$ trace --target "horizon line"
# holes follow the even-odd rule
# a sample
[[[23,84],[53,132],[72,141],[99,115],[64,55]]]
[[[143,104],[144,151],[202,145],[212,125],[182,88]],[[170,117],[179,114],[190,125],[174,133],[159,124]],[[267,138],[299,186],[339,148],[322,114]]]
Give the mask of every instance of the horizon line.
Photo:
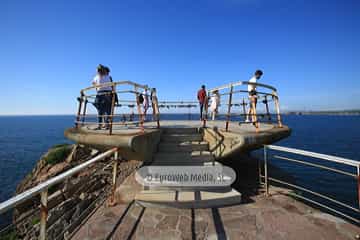
[[[322,113],[335,112],[360,112],[360,109],[346,109],[342,110],[286,110],[281,113],[281,114],[292,113],[300,113],[298,112],[305,113],[309,113],[313,112],[318,113],[324,112]],[[47,114],[47,113],[42,114],[38,114],[34,113],[36,114],[0,114],[0,117],[20,117],[25,116],[23,117],[30,116],[75,116],[78,115],[73,113],[69,113],[51,114],[52,113]],[[161,113],[164,114],[190,114],[187,112],[175,112],[173,113]],[[197,113],[190,113],[191,115],[195,114],[199,114]]]

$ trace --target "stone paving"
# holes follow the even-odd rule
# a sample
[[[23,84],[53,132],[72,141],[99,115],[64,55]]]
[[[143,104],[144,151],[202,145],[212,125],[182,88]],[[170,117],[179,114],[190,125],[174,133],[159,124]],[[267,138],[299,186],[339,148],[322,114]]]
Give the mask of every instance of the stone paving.
[[[356,239],[356,235],[360,233],[360,228],[350,224],[340,219],[313,209],[306,205],[282,194],[273,192],[272,196],[267,198],[262,194],[251,198],[252,202],[224,208],[198,209],[152,208],[145,208],[135,203],[118,205],[113,207],[102,206],[75,235],[72,239],[80,239],[84,240],[91,239],[203,239],[277,239],[281,240],[294,239]]]
[[[271,187],[270,196],[265,198],[263,191],[256,180],[258,175],[256,162],[253,158],[246,156],[239,156],[242,161],[228,160],[237,173],[238,179],[234,184],[235,188],[243,194],[242,203],[234,206],[217,208],[195,209],[153,208],[145,208],[133,202],[129,203],[123,203],[132,199],[130,194],[117,202],[124,202],[113,207],[101,206],[79,230],[72,238],[77,240],[122,239],[167,239],[192,239],[235,239],[282,240],[333,239],[340,240],[345,239],[354,240],[360,233],[360,227],[351,224],[341,219],[315,209],[287,195],[290,191],[282,188]],[[136,183],[128,181],[128,191],[131,185],[136,189]]]

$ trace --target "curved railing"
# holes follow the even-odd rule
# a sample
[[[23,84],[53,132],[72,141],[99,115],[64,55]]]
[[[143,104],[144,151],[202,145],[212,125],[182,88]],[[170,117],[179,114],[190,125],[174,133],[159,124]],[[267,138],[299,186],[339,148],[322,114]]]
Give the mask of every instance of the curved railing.
[[[190,109],[198,106],[198,101],[159,101],[156,96],[156,101],[151,100],[152,92],[154,88],[130,81],[118,81],[85,88],[80,91],[79,104],[75,123],[77,128],[78,127],[96,124],[98,118],[109,118],[108,122],[103,123],[111,136],[114,126],[137,127],[144,131],[144,121],[157,121],[157,127],[160,127],[160,109],[181,108],[188,108],[190,113]],[[269,85],[258,83],[254,83],[243,81],[238,81],[210,89],[207,94],[208,96],[203,115],[203,126],[206,126],[206,122],[209,118],[210,98],[217,90],[221,100],[219,110],[216,114],[218,118],[226,121],[225,130],[229,131],[229,122],[234,121],[241,123],[250,123],[255,125],[257,133],[259,130],[260,122],[273,123],[275,121],[278,127],[282,127],[279,103],[279,99],[277,89]],[[107,115],[100,115],[95,112],[89,114],[89,104],[94,104],[96,97],[99,93],[95,90],[100,87],[111,87],[111,99],[111,113]],[[147,114],[139,100],[140,93],[149,99],[149,109],[152,109],[151,119],[147,118]],[[256,88],[257,107],[249,96],[248,85],[254,85]],[[130,113],[124,111],[116,114],[116,110],[123,107],[131,108]],[[145,90],[148,94],[143,94]],[[117,95],[118,102],[115,100]]]
[[[155,90],[146,85],[139,84],[131,81],[119,81],[117,82],[112,82],[99,85],[96,85],[82,89],[78,98],[79,104],[75,123],[76,127],[87,125],[96,125],[96,120],[99,118],[109,118],[109,122],[104,122],[101,124],[106,126],[104,127],[109,130],[109,134],[111,135],[113,131],[113,126],[119,125],[134,125],[139,126],[143,131],[143,124],[145,120],[146,114],[143,110],[139,98],[140,94],[149,99],[151,97],[150,92]],[[88,113],[88,103],[95,105],[96,96],[103,94],[111,94],[111,113],[107,115],[91,114]],[[116,114],[116,108],[127,107],[133,109],[131,113],[125,114],[126,113]],[[103,88],[106,87],[111,87],[111,92],[105,93],[97,93],[97,88]],[[153,111],[153,120],[156,120],[159,128],[159,115]],[[153,109],[158,106],[154,106],[155,103],[157,105],[157,101],[149,101],[149,108]],[[116,122],[116,118],[120,118],[120,121]],[[130,120],[125,124],[127,118]],[[144,91],[149,91],[145,95]],[[134,108],[136,108],[136,115],[134,109]]]
[[[276,116],[276,120],[278,127],[282,127],[279,99],[277,89],[272,86],[260,83],[254,83],[246,81],[238,81],[210,89],[208,92],[209,97],[213,96],[215,91],[218,91],[221,101],[221,105],[226,107],[225,111],[226,123],[225,128],[227,132],[229,128],[229,123],[234,117],[238,117],[238,123],[250,123],[255,125],[257,131],[259,131],[259,126],[262,119],[266,122],[273,122],[273,116]],[[257,104],[254,104],[252,100],[249,96],[250,93],[247,88],[250,84],[256,87],[256,94]],[[264,108],[261,113],[258,111],[261,104],[263,104]],[[208,115],[208,107],[206,110],[206,115]],[[249,109],[252,109],[251,113],[249,113]],[[269,105],[273,102],[273,106]],[[206,124],[204,120],[204,125]]]

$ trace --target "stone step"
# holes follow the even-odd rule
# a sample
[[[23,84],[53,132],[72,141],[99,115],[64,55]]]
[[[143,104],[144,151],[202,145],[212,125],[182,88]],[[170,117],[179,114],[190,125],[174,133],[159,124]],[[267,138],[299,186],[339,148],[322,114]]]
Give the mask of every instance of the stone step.
[[[198,133],[198,128],[191,128],[187,127],[185,128],[162,128],[162,134],[194,134]]]
[[[205,208],[222,207],[241,203],[241,194],[233,189],[231,191],[225,192],[198,191],[177,191],[155,190],[146,190],[142,191],[135,196],[135,199],[137,202],[145,207],[164,207],[187,208]]]
[[[166,142],[161,142],[159,145],[158,152],[183,152],[202,151],[207,151],[209,150],[209,146],[208,142],[203,141],[201,142],[190,142],[176,143],[170,142],[172,143]]]
[[[202,159],[196,158],[194,159],[196,160],[187,161],[189,160],[181,161],[177,161],[179,160],[174,161],[170,161],[166,160],[167,161],[159,160],[154,160],[151,165],[154,166],[211,166],[216,165],[216,161],[212,160],[214,159],[210,159],[207,157],[205,158],[200,158]]]
[[[180,186],[175,187],[169,186],[144,186],[144,190],[150,190],[169,191],[177,191],[181,192],[186,191],[184,192],[195,191],[216,192],[221,193],[232,191],[230,186],[226,187],[220,186],[211,187],[201,186],[196,187]]]
[[[169,153],[171,152],[165,153],[156,153],[153,160],[153,163],[157,162],[170,163],[180,162],[181,163],[204,162],[209,162],[214,160],[214,157],[210,152],[206,151],[193,151],[195,152],[187,153],[181,152]]]
[[[202,134],[196,133],[192,134],[162,134],[161,137],[161,141],[164,142],[185,142],[198,141],[202,141],[203,139],[203,138]]]

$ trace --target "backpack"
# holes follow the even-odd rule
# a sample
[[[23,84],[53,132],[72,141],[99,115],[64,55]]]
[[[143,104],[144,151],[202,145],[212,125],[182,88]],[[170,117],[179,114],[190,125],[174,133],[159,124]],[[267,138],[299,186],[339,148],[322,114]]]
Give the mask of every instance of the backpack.
[[[145,101],[144,100],[143,94],[139,94],[138,99],[139,103],[141,104]]]

